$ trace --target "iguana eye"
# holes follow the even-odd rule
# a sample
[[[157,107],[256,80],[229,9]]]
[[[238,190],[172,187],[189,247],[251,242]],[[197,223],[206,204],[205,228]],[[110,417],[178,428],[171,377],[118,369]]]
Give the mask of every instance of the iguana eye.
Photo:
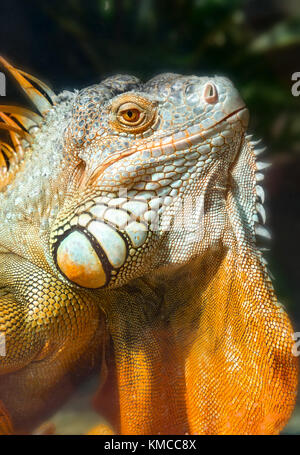
[[[117,130],[135,134],[141,133],[148,129],[154,122],[157,115],[156,103],[153,102],[141,96],[133,94],[125,94],[112,101],[111,109],[111,120],[110,122],[112,127]]]
[[[214,104],[218,101],[218,92],[216,87],[215,84],[214,84],[210,82],[205,85],[203,93],[204,98],[207,103]]]
[[[143,120],[145,116],[145,113],[136,105],[132,103],[125,103],[125,105],[122,105],[119,110],[117,114],[117,116],[120,122],[126,124],[132,125],[136,125],[140,124]]]

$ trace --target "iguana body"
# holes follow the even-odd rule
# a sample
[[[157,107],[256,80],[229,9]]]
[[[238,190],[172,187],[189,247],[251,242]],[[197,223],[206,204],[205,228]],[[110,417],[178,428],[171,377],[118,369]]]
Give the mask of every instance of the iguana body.
[[[265,216],[261,202],[263,191],[260,185],[262,163],[256,163],[257,150],[247,134],[248,111],[229,79],[162,74],[144,84],[132,76],[116,76],[79,92],[64,92],[57,96],[37,80],[15,69],[2,59],[2,63],[16,78],[42,115],[3,106],[0,126],[10,137],[10,143],[3,143],[0,203],[0,332],[5,334],[7,355],[0,358],[0,398],[3,416],[0,425],[1,433],[29,431],[58,403],[67,388],[98,365],[102,372],[101,384],[115,386],[113,407],[110,417],[113,431],[129,434],[271,434],[280,432],[291,413],[295,402],[297,382],[297,364],[292,352],[292,329],[287,316],[277,301],[260,251],[256,245],[255,232],[265,235],[265,229],[256,223]],[[97,400],[101,408],[103,394],[100,389]]]

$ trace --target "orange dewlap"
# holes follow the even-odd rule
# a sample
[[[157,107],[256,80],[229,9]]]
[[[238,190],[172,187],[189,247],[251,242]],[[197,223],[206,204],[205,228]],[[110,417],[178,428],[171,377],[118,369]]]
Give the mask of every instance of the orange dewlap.
[[[292,354],[292,329],[287,316],[276,304],[273,292],[265,281],[260,262],[246,257],[243,262],[229,252],[220,262],[212,257],[207,263],[214,264],[206,282],[192,290],[192,297],[186,305],[180,306],[167,318],[167,324],[161,319],[153,319],[150,326],[139,307],[140,303],[133,300],[123,309],[119,300],[112,302],[110,326],[114,341],[119,388],[121,425],[121,433],[129,434],[278,434],[286,423],[294,407],[297,388],[297,360]],[[128,319],[135,322],[131,325],[125,323]],[[164,302],[168,303],[168,292]]]
[[[207,328],[206,332],[200,327],[194,344],[188,355],[186,362],[187,408],[191,433],[210,434],[278,434],[286,423],[293,409],[296,397],[298,361],[292,354],[292,328],[286,314],[276,305],[273,291],[267,285],[259,262],[246,257],[241,271],[239,261],[229,254],[201,297],[204,310],[202,316],[203,327]]]

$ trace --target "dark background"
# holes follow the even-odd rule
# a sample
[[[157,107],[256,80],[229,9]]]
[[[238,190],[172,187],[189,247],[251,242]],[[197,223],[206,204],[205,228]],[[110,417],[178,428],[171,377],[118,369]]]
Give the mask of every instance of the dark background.
[[[203,75],[224,74],[234,81],[248,105],[251,115],[250,131],[255,133],[256,138],[262,137],[268,148],[267,156],[274,164],[267,173],[264,186],[267,193],[266,207],[268,216],[268,222],[273,234],[272,249],[268,256],[271,270],[275,278],[274,284],[280,300],[287,308],[292,318],[295,330],[300,332],[300,215],[299,211],[300,183],[300,97],[294,97],[291,92],[292,82],[291,77],[294,72],[300,72],[300,4],[298,0],[129,0],[54,0],[50,1],[20,0],[1,1],[0,12],[0,53],[17,67],[35,75],[51,85],[54,90],[81,88],[97,82],[111,73],[129,72],[145,79],[164,71]],[[20,94],[10,82],[8,86],[8,101],[21,100]],[[287,431],[300,433],[300,415],[295,417]]]

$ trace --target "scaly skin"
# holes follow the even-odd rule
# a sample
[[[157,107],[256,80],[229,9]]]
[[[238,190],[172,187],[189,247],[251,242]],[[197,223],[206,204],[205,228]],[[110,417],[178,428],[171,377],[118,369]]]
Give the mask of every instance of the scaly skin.
[[[276,298],[254,234],[269,235],[257,222],[264,217],[261,183],[263,164],[255,162],[258,151],[247,135],[248,111],[229,79],[162,74],[144,84],[132,76],[116,76],[76,93],[64,92],[57,96],[40,82],[14,68],[3,59],[2,63],[21,85],[42,116],[17,108],[2,107],[0,127],[11,139],[2,144],[0,208],[0,330],[5,336],[7,353],[0,360],[0,433],[31,432],[95,366],[102,370],[102,385],[96,398],[99,410],[108,397],[112,402],[109,418],[112,427],[98,427],[90,433],[158,434],[276,434],[284,427],[294,407],[297,385],[297,360],[292,354],[292,329],[288,318]]]

